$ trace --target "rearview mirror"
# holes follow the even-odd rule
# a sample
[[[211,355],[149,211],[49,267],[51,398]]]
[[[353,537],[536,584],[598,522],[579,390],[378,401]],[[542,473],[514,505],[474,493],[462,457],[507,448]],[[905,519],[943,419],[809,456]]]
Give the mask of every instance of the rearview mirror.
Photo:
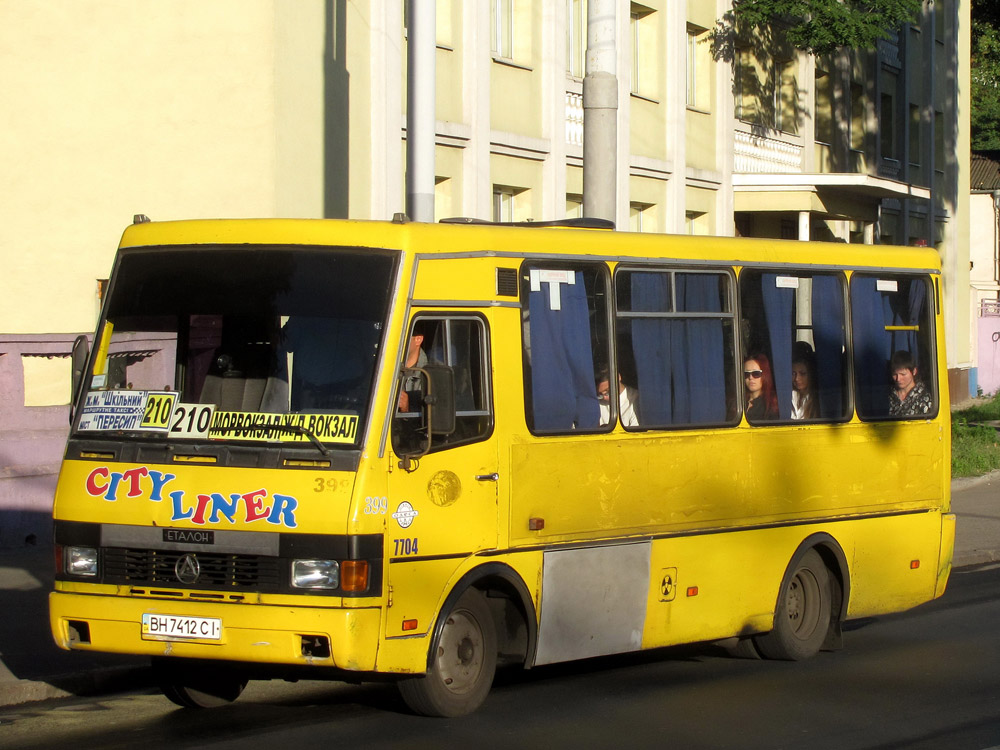
[[[69,420],[72,425],[76,403],[82,389],[84,377],[89,356],[89,338],[82,334],[75,338],[71,352],[71,365],[72,369],[71,382],[71,391]]]

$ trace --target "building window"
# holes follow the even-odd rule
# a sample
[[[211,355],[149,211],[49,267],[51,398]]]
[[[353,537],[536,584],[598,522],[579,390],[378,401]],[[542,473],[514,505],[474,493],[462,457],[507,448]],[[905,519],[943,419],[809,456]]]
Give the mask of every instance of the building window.
[[[583,218],[583,196],[576,194],[567,194],[566,199],[566,209],[565,218]]]
[[[513,6],[514,0],[492,0],[492,51],[495,56],[511,60],[513,56]]]
[[[820,143],[829,145],[833,143],[834,137],[833,106],[833,78],[828,72],[817,68],[815,72],[815,140]]]
[[[693,25],[687,25],[687,49],[686,60],[687,70],[686,93],[686,106],[704,111],[710,110],[711,92],[711,78],[710,46],[707,30]]]
[[[642,72],[655,70],[655,65],[650,65],[652,52],[654,31],[650,17],[654,10],[636,3],[630,3],[631,73],[630,91],[634,94],[642,94],[651,88],[651,83]]]
[[[791,133],[798,133],[798,105],[797,60],[760,60],[750,48],[737,50],[737,117],[742,121]]]
[[[493,221],[508,223],[514,221],[514,213],[515,193],[512,188],[494,186],[493,195]]]
[[[850,146],[852,150],[864,152],[865,144],[865,125],[866,117],[863,85],[852,80],[850,90],[851,95],[850,126]]]
[[[708,215],[706,212],[692,211],[686,211],[685,215],[686,231],[688,235],[705,235],[709,234],[708,227]]]
[[[945,17],[946,13],[945,4],[945,0],[935,0],[933,3],[935,42],[943,44],[945,39]]]
[[[652,231],[652,205],[635,202],[630,202],[629,230],[635,232]]]
[[[529,192],[526,188],[494,184],[493,189],[493,221],[506,223],[531,220]]]
[[[777,82],[775,106],[776,116],[775,126],[780,131],[794,134],[798,133],[798,106],[797,61],[793,60],[775,61],[775,74]]]
[[[920,109],[919,105],[910,103],[909,108],[909,128],[908,151],[908,160],[911,167],[916,167],[919,173],[919,167],[921,163],[920,128]]]
[[[881,98],[880,126],[881,146],[881,156],[885,159],[895,159],[894,116],[893,98],[891,94],[886,93],[882,93]]]
[[[584,12],[584,0],[567,0],[567,74],[576,78],[581,78],[585,75],[584,64],[584,59],[586,36],[586,20]]]
[[[898,82],[897,75],[883,71],[881,79],[882,89],[880,97],[880,105],[879,126],[881,141],[881,148],[880,153],[883,159],[898,160],[898,136],[897,132],[898,120],[895,110],[895,97]]]
[[[934,128],[935,150],[934,166],[936,172],[943,173],[945,165],[945,149],[944,126],[944,118],[943,113],[939,111],[934,111]]]

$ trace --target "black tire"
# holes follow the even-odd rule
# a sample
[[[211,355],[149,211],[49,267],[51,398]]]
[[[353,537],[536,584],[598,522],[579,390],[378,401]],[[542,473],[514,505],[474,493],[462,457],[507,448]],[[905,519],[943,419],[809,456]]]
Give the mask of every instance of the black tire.
[[[472,713],[483,703],[492,685],[497,661],[497,637],[493,618],[483,595],[473,589],[468,589],[445,617],[437,642],[433,645],[435,652],[425,676],[399,681],[398,688],[404,701],[415,713],[426,716],[455,717]]]
[[[791,660],[802,660],[813,656],[821,649],[830,628],[832,616],[832,602],[830,574],[822,559],[815,549],[811,549],[800,558],[791,574],[787,576],[779,596],[772,631],[755,637],[754,642],[761,655],[768,659]]]
[[[154,665],[158,675],[160,689],[167,698],[177,705],[187,708],[215,708],[234,702],[240,696],[249,681],[235,674],[223,672],[213,674],[194,668],[186,670],[177,666],[167,667]]]

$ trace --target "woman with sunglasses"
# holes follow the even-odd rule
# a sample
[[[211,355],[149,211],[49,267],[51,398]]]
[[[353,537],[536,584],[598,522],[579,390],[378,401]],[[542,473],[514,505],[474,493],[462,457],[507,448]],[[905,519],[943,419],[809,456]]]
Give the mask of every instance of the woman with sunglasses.
[[[769,361],[765,354],[757,354],[745,359],[743,371],[746,399],[745,413],[749,421],[756,421],[774,419],[778,418],[778,406],[775,386]]]

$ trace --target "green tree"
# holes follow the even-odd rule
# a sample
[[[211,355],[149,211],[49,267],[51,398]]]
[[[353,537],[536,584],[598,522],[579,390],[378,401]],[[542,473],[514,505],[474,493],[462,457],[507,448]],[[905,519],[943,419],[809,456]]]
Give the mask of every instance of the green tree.
[[[971,7],[972,26],[971,93],[972,99],[971,114],[972,150],[991,150],[1000,149],[1000,5],[994,0],[974,0]]]
[[[891,32],[916,19],[922,7],[922,0],[735,0],[733,9],[717,23],[714,36],[717,49],[725,47],[725,40],[733,35],[745,33],[760,34],[776,23],[782,26],[785,38],[796,48],[818,55],[829,53],[839,48],[874,49],[878,41],[888,37]],[[980,0],[986,4],[996,0]]]

